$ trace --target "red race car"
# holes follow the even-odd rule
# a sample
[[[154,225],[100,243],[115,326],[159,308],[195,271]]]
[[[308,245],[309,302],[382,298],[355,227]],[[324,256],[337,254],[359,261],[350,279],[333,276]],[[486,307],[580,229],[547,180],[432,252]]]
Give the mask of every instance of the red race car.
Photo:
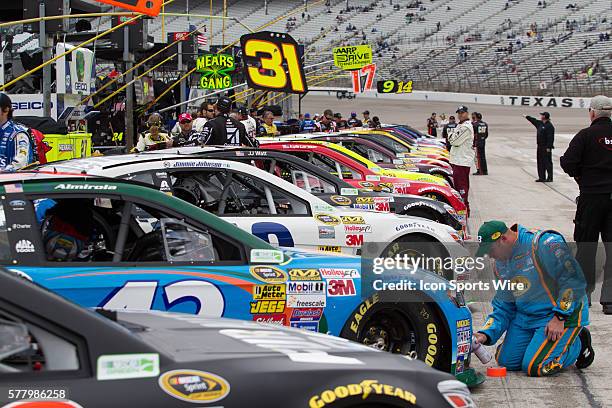
[[[411,194],[429,197],[446,203],[452,206],[460,217],[464,226],[466,222],[466,207],[459,193],[449,186],[438,185],[395,177],[381,176],[357,161],[323,144],[303,142],[281,141],[263,142],[262,147],[281,151],[294,155],[315,165],[342,179],[357,188],[396,193],[401,194]]]

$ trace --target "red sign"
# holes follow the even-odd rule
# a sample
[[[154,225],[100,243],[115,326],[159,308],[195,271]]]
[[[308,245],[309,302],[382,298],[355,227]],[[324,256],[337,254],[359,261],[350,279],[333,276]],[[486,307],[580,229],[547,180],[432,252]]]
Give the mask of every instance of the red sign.
[[[187,41],[189,38],[189,32],[175,32],[170,34],[173,42],[176,41]]]
[[[164,0],[131,0],[127,1],[109,0],[95,0],[101,3],[107,4],[119,7],[124,9],[142,13],[151,16],[158,16],[160,12],[161,7]]]

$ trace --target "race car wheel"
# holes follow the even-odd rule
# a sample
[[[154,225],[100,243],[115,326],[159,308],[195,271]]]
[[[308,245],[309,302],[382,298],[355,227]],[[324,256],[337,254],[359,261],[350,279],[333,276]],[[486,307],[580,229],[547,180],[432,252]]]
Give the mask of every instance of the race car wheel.
[[[424,218],[430,220],[437,222],[442,222],[442,221],[438,214],[433,211],[429,211],[423,208],[413,207],[401,215],[405,215]]]
[[[444,173],[434,172],[429,174],[440,177],[447,181],[450,185],[452,188],[453,186],[453,178],[447,174]]]
[[[448,332],[448,328],[440,316],[439,310],[435,303],[426,300],[424,295],[420,295],[423,301],[419,301],[417,292],[417,300],[412,294],[410,301],[398,303],[379,303],[380,296],[376,295],[369,298],[357,307],[341,333],[341,337],[364,344],[377,349],[394,353],[414,356],[435,368],[450,372],[451,366],[451,350],[452,344]]]
[[[414,256],[415,258],[434,259],[444,260],[448,255],[442,244],[434,239],[421,234],[407,234],[397,239],[387,246],[380,256],[385,257],[392,258],[398,255],[403,255]],[[454,272],[443,268],[443,262],[438,262],[433,265],[431,271],[449,280],[454,278]],[[415,244],[412,248],[410,244]]]
[[[444,197],[437,193],[433,192],[427,192],[423,194],[421,194],[421,196],[433,199],[437,201],[439,201],[446,204],[449,204],[447,200]]]

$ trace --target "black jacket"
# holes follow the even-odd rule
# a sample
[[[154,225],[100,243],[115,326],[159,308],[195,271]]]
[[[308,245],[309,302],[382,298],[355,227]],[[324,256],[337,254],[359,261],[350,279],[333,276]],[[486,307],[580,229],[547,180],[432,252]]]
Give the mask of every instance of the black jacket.
[[[612,193],[612,122],[610,118],[596,118],[589,127],[581,130],[571,141],[568,148],[560,160],[561,166],[566,173],[577,180],[581,193]]]
[[[554,148],[554,127],[550,121],[544,122],[535,118],[530,116],[526,116],[526,119],[532,123],[536,127],[537,131],[537,146],[540,148]]]
[[[248,137],[245,127],[241,122],[225,115],[220,115],[209,121],[203,126],[201,139],[205,145],[210,145],[251,146],[252,148],[252,143]]]

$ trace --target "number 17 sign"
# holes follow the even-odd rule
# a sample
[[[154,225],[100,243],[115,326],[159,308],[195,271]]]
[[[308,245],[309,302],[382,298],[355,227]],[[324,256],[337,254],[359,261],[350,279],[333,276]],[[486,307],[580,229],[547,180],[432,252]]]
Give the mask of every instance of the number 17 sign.
[[[158,16],[160,12],[161,7],[164,0],[126,0],[122,1],[114,0],[95,0],[98,2],[107,4],[119,7],[124,9],[142,13],[151,16]]]
[[[372,89],[372,87],[376,71],[376,64],[372,63],[364,66],[360,69],[351,71],[353,88],[353,93],[361,93],[366,91]]]

